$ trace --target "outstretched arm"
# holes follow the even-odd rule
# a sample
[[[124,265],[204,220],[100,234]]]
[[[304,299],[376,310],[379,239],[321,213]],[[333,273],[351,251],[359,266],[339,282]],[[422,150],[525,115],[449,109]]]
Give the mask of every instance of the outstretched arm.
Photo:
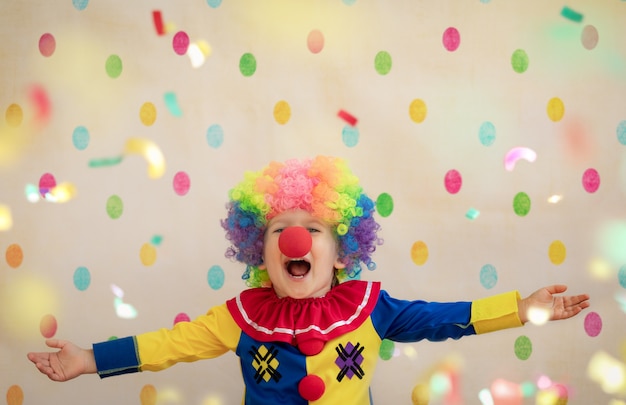
[[[570,318],[576,315],[589,306],[589,294],[583,294],[568,296],[559,296],[555,295],[565,292],[568,286],[562,285],[551,285],[540,289],[518,302],[518,309],[520,320],[524,323],[529,321],[529,315],[533,310],[542,311],[546,314],[547,320],[561,320]]]
[[[97,371],[93,350],[83,349],[68,341],[53,339],[48,339],[45,344],[49,347],[59,349],[59,351],[53,352],[31,352],[27,355],[29,360],[34,363],[39,371],[48,376],[51,380],[60,382],[69,380],[84,374],[90,374],[98,372]]]

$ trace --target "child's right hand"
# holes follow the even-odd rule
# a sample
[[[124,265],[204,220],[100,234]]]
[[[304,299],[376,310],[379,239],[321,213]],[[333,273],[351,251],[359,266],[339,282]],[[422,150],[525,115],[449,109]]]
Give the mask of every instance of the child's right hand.
[[[51,380],[60,382],[69,380],[83,374],[93,373],[97,372],[94,355],[92,350],[83,349],[68,341],[55,339],[46,339],[46,346],[60,350],[56,352],[31,352],[27,355],[29,360],[34,363],[39,371],[48,376]]]

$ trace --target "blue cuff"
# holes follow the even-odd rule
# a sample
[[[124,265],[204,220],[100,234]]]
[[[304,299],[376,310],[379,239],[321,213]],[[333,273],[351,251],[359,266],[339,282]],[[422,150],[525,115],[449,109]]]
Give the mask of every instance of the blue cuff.
[[[93,349],[98,375],[102,378],[123,374],[136,372],[140,371],[140,364],[135,337],[127,337],[93,344]]]

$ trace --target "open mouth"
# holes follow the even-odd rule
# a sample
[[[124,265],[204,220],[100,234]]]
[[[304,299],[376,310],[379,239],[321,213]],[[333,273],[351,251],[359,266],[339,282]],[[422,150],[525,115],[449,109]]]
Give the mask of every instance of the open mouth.
[[[286,268],[290,276],[294,278],[302,278],[310,271],[311,267],[310,263],[304,260],[291,260],[286,263]]]

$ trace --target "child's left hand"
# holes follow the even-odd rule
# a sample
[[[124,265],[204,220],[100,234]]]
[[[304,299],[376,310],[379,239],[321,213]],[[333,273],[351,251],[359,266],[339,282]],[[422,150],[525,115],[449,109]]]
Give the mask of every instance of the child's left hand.
[[[554,296],[567,291],[567,286],[563,285],[551,285],[540,289],[534,292],[529,296],[523,299],[518,302],[518,313],[521,321],[525,323],[529,321],[529,310],[536,309],[548,311],[549,315],[548,320],[559,320],[571,318],[579,313],[590,305],[588,294],[582,294],[570,296]]]

